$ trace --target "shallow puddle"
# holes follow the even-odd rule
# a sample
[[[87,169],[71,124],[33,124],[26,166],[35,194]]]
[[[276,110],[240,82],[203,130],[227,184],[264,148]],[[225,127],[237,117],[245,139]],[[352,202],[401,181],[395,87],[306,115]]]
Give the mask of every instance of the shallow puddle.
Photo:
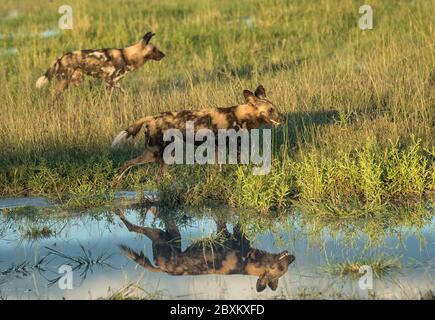
[[[49,207],[51,206],[51,202],[47,199],[42,197],[18,197],[16,198],[1,198],[0,201],[0,209],[16,208],[25,207]]]
[[[419,298],[435,288],[435,247],[434,218],[418,228],[399,226],[375,240],[362,232],[357,232],[352,236],[338,232],[332,232],[326,227],[320,230],[314,225],[303,221],[296,211],[290,218],[273,221],[266,227],[239,212],[221,208],[178,212],[129,204],[127,208],[76,213],[50,208],[27,207],[19,209],[5,209],[5,200],[0,215],[0,296],[7,299],[83,299],[135,297],[157,299],[294,299],[390,298],[394,299]],[[361,265],[369,265],[373,274],[373,287],[368,291],[369,283],[358,272]],[[131,194],[122,194],[128,198]]]

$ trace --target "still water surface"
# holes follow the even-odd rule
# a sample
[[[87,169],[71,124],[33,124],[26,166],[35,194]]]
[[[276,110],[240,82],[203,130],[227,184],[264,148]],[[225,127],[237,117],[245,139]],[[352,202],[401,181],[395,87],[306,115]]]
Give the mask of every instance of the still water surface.
[[[292,217],[271,223],[272,227],[254,229],[246,219],[240,222],[240,212],[224,208],[177,212],[123,203],[112,209],[96,209],[85,212],[69,212],[49,206],[46,201],[39,198],[33,202],[28,199],[22,202],[26,207],[19,209],[20,199],[0,199],[0,297],[10,299],[88,299],[107,298],[113,295],[159,299],[280,299],[325,298],[329,299],[356,298],[390,298],[394,299],[417,298],[435,288],[435,246],[434,219],[418,227],[401,226],[383,235],[375,242],[363,232],[357,232],[351,237],[302,222],[296,211]],[[380,278],[374,274],[372,290],[360,289],[358,272],[344,275],[338,274],[339,265],[362,262],[384,266]],[[59,270],[64,265],[72,267],[72,289],[60,289],[69,283]]]

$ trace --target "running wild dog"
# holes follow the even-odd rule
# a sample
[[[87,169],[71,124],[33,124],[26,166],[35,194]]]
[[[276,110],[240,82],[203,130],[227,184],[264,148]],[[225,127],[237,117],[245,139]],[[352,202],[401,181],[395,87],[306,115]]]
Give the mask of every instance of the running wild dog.
[[[254,276],[258,277],[256,285],[257,292],[262,292],[268,285],[273,291],[277,289],[279,280],[288,270],[289,265],[296,259],[286,251],[276,254],[253,248],[247,238],[242,234],[239,224],[235,225],[231,235],[223,221],[217,221],[217,244],[205,242],[195,243],[182,251],[181,246],[181,235],[179,229],[174,221],[165,221],[165,231],[160,229],[140,226],[134,224],[127,220],[122,211],[118,209],[117,214],[129,231],[145,235],[151,240],[155,267],[142,252],[139,253],[124,245],[119,246],[126,256],[149,271],[154,272],[163,272],[174,276],[189,275],[220,274],[224,275],[237,274]]]
[[[146,116],[138,120],[122,131],[115,137],[112,143],[112,148],[117,148],[136,136],[143,126],[144,127],[146,143],[145,144],[145,151],[139,157],[126,161],[120,169],[114,181],[119,181],[126,172],[131,168],[137,165],[155,162],[160,164],[160,172],[156,179],[159,181],[162,174],[167,165],[163,162],[163,152],[165,148],[170,142],[163,141],[164,131],[171,129],[179,129],[183,135],[185,141],[186,123],[191,121],[194,125],[194,131],[196,132],[201,129],[211,129],[215,133],[220,129],[233,129],[238,130],[242,128],[250,130],[268,124],[279,125],[283,122],[284,117],[267,97],[266,92],[263,86],[259,85],[253,94],[249,89],[243,91],[246,103],[237,106],[212,108],[193,111],[187,110],[176,112],[165,112],[152,116]]]
[[[154,46],[150,41],[155,34],[149,31],[140,41],[133,45],[122,49],[109,48],[103,49],[92,49],[80,50],[66,53],[56,60],[45,73],[36,81],[36,87],[41,88],[47,84],[54,76],[57,80],[56,89],[56,96],[60,95],[70,85],[80,85],[84,80],[84,75],[92,76],[103,80],[106,88],[110,89],[110,95],[115,88],[125,92],[118,83],[126,74],[143,66],[146,61],[151,60],[159,61],[166,55]]]

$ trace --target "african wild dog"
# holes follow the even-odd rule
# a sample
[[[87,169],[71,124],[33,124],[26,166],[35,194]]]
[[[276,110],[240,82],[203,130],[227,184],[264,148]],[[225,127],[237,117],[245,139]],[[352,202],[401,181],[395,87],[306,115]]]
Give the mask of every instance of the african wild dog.
[[[116,88],[124,92],[118,83],[126,74],[139,68],[148,60],[160,60],[166,55],[149,41],[155,34],[149,31],[140,41],[133,45],[122,49],[109,48],[96,50],[92,49],[80,50],[66,53],[56,60],[45,73],[36,81],[36,87],[41,88],[47,84],[54,76],[57,80],[56,91],[57,96],[64,91],[70,84],[77,85],[82,84],[85,74],[93,77],[102,79],[104,81],[106,88],[110,88],[110,94]]]
[[[171,275],[190,275],[221,274],[225,275],[236,274],[258,276],[256,287],[257,292],[261,292],[268,286],[273,290],[277,289],[279,280],[288,270],[289,266],[296,258],[286,251],[276,254],[253,248],[250,243],[242,233],[239,224],[235,225],[231,235],[223,221],[218,221],[216,232],[219,244],[194,243],[182,252],[181,245],[181,235],[177,226],[173,220],[165,221],[165,231],[156,228],[144,227],[133,224],[127,220],[122,211],[118,210],[118,215],[129,231],[145,235],[152,241],[152,245],[155,267],[142,252],[139,253],[124,245],[119,246],[126,256],[151,272],[164,272]]]
[[[195,132],[201,129],[207,128],[212,130],[216,133],[218,129],[238,129],[242,128],[250,130],[266,124],[280,125],[284,119],[283,115],[276,109],[271,101],[267,98],[265,90],[263,86],[259,85],[254,93],[248,90],[243,91],[246,103],[237,106],[212,108],[193,111],[186,110],[178,112],[165,112],[152,116],[146,116],[138,120],[122,131],[115,137],[112,143],[112,148],[116,148],[123,144],[130,139],[135,137],[144,125],[145,129],[146,144],[145,149],[142,155],[136,158],[126,161],[120,169],[117,176],[115,177],[115,181],[119,181],[122,177],[131,167],[142,164],[154,162],[160,163],[160,173],[157,177],[158,181],[166,166],[163,160],[163,151],[169,142],[164,141],[163,137],[165,130],[172,129],[178,129],[182,131],[185,139],[186,122],[189,121],[193,122]]]

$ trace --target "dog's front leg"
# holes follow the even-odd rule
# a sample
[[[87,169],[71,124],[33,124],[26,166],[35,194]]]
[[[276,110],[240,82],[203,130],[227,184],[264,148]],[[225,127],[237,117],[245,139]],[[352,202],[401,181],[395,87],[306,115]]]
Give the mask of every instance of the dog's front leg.
[[[108,101],[111,101],[112,95],[114,90],[114,86],[109,83],[105,82],[105,87],[106,95],[107,97],[107,91],[109,91],[108,97]]]
[[[118,208],[115,212],[127,228],[129,231],[142,234],[146,236],[152,240],[153,241],[157,241],[163,239],[164,239],[164,233],[162,230],[155,228],[145,227],[137,225],[134,224],[127,220],[122,210]]]
[[[124,90],[120,85],[120,84],[116,82],[117,83],[109,82],[105,82],[105,84],[106,90],[110,90],[108,100],[111,101],[111,98],[113,93],[115,89],[117,89],[125,96],[127,95],[127,91]]]
[[[119,84],[120,83],[116,83],[115,87],[120,90],[123,95],[125,96],[127,95],[127,91],[122,88]]]
[[[154,162],[156,161],[156,156],[154,152],[152,150],[146,149],[141,156],[135,158],[130,160],[127,160],[118,171],[118,173],[114,178],[112,182],[112,187],[116,186],[121,180],[125,173],[131,168],[138,165]]]

